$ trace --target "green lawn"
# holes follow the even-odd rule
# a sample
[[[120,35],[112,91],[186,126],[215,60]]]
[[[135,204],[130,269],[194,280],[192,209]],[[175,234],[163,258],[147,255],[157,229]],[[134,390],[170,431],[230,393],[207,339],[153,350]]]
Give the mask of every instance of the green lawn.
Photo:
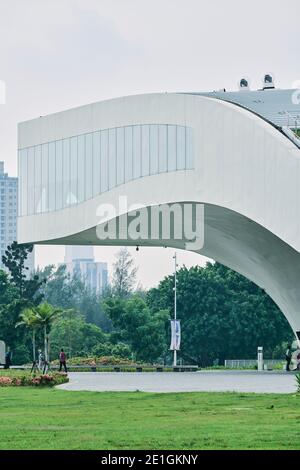
[[[0,449],[257,449],[300,449],[300,395],[268,395],[225,393],[189,393],[155,394],[137,392],[123,393],[71,392],[52,389],[26,388],[0,388]]]

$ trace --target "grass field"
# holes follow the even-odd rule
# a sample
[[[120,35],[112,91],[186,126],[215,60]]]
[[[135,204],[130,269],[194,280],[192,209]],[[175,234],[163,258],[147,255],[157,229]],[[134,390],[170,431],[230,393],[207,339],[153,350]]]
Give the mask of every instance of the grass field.
[[[153,394],[137,392],[123,393],[70,392],[53,389],[26,388],[0,388],[0,449],[201,449],[300,449],[300,395],[266,395],[227,393],[191,393]]]

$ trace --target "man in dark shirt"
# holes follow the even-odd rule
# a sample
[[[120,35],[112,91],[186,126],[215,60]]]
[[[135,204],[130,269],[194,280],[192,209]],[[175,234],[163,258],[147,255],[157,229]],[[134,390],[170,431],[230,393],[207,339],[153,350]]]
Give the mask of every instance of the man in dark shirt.
[[[62,369],[62,367],[64,367],[64,371],[67,373],[66,359],[66,355],[63,349],[62,348],[59,356],[59,360],[60,364],[59,371],[63,370]]]

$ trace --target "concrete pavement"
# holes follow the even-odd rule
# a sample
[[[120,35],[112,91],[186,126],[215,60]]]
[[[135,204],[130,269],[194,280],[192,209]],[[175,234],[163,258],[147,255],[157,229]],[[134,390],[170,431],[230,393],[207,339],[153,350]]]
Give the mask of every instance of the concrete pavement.
[[[142,373],[118,372],[89,372],[69,373],[70,382],[62,385],[57,388],[67,390],[96,391],[132,391],[157,392],[161,393],[168,392],[230,391],[241,392],[270,393],[292,393],[297,391],[295,374],[278,371],[259,372],[255,371],[223,371],[202,371],[190,373],[187,372],[183,373],[158,373],[146,372]]]

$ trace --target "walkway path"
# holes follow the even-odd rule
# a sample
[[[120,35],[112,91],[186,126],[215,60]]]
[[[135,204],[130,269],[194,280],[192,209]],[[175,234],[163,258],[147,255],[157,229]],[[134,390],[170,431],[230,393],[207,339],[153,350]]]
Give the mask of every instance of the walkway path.
[[[277,372],[237,371],[200,371],[192,373],[153,373],[149,372],[141,373],[103,372],[99,373],[91,372],[70,373],[70,383],[59,386],[58,388],[68,390],[107,391],[135,391],[137,390],[151,392],[181,392],[204,391],[228,391],[245,392],[268,393],[292,393],[296,391],[296,381],[293,373]]]

